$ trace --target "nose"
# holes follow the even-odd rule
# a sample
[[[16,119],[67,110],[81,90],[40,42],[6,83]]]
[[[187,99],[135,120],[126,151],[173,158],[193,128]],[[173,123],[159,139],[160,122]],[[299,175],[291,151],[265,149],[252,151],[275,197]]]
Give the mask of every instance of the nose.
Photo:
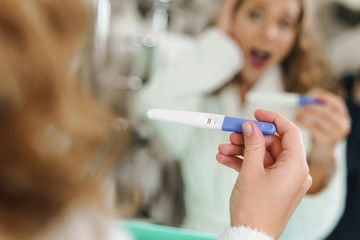
[[[264,29],[263,31],[264,35],[264,37],[268,40],[272,41],[277,39],[278,38],[280,34],[279,29],[276,24],[267,24]]]

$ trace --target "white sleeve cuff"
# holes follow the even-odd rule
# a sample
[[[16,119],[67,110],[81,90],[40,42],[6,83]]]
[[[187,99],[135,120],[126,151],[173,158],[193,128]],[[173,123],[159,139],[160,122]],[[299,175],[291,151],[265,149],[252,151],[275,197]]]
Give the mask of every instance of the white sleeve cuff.
[[[198,65],[197,69],[201,74],[195,82],[192,82],[192,88],[197,87],[195,85],[199,84],[203,90],[206,85],[208,90],[212,91],[217,89],[233,78],[236,73],[240,72],[244,64],[243,52],[236,41],[225,33],[216,28],[209,28],[200,37],[196,46],[198,55],[194,57],[203,56],[199,60],[200,64],[196,64]]]
[[[219,49],[227,55],[231,55],[230,59],[235,60],[235,63],[237,63],[237,68],[241,67],[244,63],[243,56],[243,52],[238,43],[230,36],[225,33],[219,29],[214,27],[207,29],[200,38],[200,41],[205,45],[209,46],[209,48],[212,51]],[[218,46],[215,49],[214,46]]]
[[[218,240],[272,240],[274,239],[263,232],[253,228],[246,226],[239,226],[237,227],[228,227],[218,238]]]

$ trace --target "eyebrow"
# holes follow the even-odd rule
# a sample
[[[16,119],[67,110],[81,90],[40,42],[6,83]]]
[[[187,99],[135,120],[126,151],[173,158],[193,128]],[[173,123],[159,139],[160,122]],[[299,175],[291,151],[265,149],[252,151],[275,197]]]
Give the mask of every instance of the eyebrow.
[[[266,8],[263,4],[255,3],[254,4],[249,6],[248,8],[251,9],[255,9],[266,10]]]
[[[286,16],[290,18],[296,19],[298,18],[300,13],[298,12],[293,11],[289,9],[283,14]]]
[[[283,15],[296,21],[299,19],[300,13],[299,11],[289,8],[283,12]],[[266,2],[250,2],[251,5],[249,5],[248,9],[254,10],[253,9],[261,10],[265,10],[267,9]]]

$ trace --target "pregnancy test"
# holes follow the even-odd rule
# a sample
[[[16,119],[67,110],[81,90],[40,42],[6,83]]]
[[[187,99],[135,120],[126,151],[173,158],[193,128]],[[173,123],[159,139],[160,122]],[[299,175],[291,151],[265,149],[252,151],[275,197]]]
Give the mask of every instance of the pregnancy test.
[[[262,104],[268,104],[284,106],[290,106],[292,107],[309,105],[310,104],[320,104],[324,103],[320,100],[311,96],[293,93],[286,93],[278,92],[280,93],[270,92],[251,92],[251,91],[247,93],[246,98],[247,102],[251,103]]]
[[[271,135],[275,134],[277,130],[275,124],[271,123],[250,120],[209,113],[195,112],[175,110],[157,109],[151,109],[147,111],[147,115],[150,119],[176,123],[189,126],[201,128],[215,129],[225,131],[238,132],[242,132],[242,124],[248,121],[254,122],[259,127],[263,134],[267,135]]]

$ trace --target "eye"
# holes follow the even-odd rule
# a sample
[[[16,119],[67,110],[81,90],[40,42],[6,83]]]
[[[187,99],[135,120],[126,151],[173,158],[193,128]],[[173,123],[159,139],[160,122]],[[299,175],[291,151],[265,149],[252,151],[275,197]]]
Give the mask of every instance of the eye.
[[[280,20],[279,24],[281,28],[286,28],[284,29],[289,28],[293,25],[292,24],[291,21],[284,19],[282,20]]]
[[[255,20],[259,20],[263,18],[263,14],[261,12],[257,11],[253,10],[255,11],[251,11],[249,15],[251,19]]]

